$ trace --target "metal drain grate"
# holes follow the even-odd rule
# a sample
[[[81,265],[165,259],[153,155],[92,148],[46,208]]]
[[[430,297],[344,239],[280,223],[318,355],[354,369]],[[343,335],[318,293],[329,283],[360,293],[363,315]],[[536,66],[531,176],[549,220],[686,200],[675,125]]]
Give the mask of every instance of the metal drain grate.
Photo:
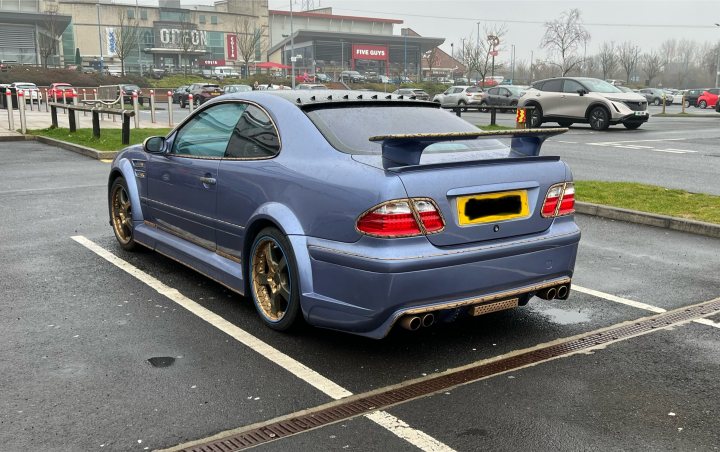
[[[564,356],[594,347],[709,315],[720,311],[720,298],[703,303],[650,317],[574,338],[562,342],[493,361],[428,378],[399,387],[365,395],[354,396],[344,400],[327,404],[278,420],[272,420],[263,425],[252,427],[245,431],[233,434],[228,437],[181,449],[188,452],[228,452],[241,450],[364,414],[388,408],[394,405],[485,378],[557,357]]]

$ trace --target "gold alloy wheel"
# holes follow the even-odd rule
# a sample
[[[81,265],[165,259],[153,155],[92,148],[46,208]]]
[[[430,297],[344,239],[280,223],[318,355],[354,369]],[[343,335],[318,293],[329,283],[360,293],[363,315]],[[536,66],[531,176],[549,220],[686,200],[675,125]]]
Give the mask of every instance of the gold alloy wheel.
[[[122,244],[126,245],[130,243],[132,239],[132,218],[131,203],[127,192],[124,186],[118,183],[114,188],[111,199],[113,227],[117,238]]]
[[[265,317],[269,320],[274,322],[279,321],[283,318],[288,308],[291,296],[289,271],[286,257],[282,250],[274,240],[269,238],[264,238],[255,248],[252,263],[252,284],[257,303]]]

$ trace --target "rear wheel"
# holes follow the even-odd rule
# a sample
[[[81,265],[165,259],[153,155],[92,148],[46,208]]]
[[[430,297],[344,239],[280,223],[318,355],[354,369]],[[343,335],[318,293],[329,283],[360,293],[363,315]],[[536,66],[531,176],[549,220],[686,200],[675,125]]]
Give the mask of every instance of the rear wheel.
[[[661,105],[661,99],[659,98],[655,98],[653,102],[655,106],[656,105],[657,106]]]
[[[707,102],[704,100],[700,100],[698,103],[698,107],[702,109],[705,109],[707,106]]]
[[[480,104],[479,111],[482,112],[488,112],[489,110],[487,107],[487,102],[483,101]]]
[[[685,108],[689,108],[690,104],[689,100],[685,100],[684,99],[683,104]]]
[[[543,121],[542,110],[539,105],[533,105],[534,107],[530,114],[530,128],[536,128],[541,126]]]
[[[468,111],[467,110],[466,105],[466,102],[461,100],[461,101],[458,102],[458,106],[462,112]]]
[[[589,122],[592,129],[600,131],[605,130],[609,127],[609,115],[606,109],[602,107],[596,107],[591,110],[589,117]]]
[[[254,240],[251,250],[249,266],[251,296],[258,312],[264,323],[271,328],[280,331],[287,331],[297,323],[300,311],[300,305],[298,273],[292,248],[286,237],[277,228],[264,228]]]

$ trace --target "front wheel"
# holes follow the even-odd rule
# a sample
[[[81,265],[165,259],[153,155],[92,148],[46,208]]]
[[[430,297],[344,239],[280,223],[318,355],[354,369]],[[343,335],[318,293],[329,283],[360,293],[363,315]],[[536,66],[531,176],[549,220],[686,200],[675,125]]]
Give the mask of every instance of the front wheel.
[[[287,331],[297,323],[300,311],[298,272],[291,244],[283,234],[276,228],[264,228],[256,237],[251,248],[249,267],[251,295],[256,308],[263,322],[272,329],[280,331]]]
[[[592,129],[600,131],[605,130],[609,127],[609,115],[606,109],[602,107],[596,107],[591,110],[589,118],[590,125]]]
[[[530,114],[530,127],[533,128],[537,128],[541,126],[543,121],[542,110],[539,106],[534,106]]]
[[[134,239],[134,229],[132,213],[132,208],[126,181],[123,177],[119,177],[114,180],[110,190],[110,212],[113,229],[117,240],[122,248],[128,251],[134,250],[137,245]]]
[[[701,100],[700,102],[699,100],[698,106],[699,108],[704,109],[707,107],[707,102],[705,100]]]

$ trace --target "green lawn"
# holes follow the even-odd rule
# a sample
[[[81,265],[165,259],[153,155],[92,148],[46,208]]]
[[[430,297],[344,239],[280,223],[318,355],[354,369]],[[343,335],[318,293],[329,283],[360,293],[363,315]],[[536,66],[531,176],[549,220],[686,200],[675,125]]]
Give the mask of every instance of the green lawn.
[[[668,189],[656,186],[623,182],[575,181],[576,191],[576,200],[581,201],[682,218],[720,224],[720,196],[692,193],[681,190]]]
[[[75,133],[70,133],[68,129],[60,128],[55,129],[29,130],[29,134],[44,136],[96,149],[100,151],[119,151],[128,145],[121,144],[121,129],[101,129],[101,138],[95,139],[92,135],[92,129],[77,129]],[[150,128],[130,129],[130,144],[138,144],[143,142],[145,138],[152,136],[164,136],[172,129],[166,128]]]
[[[503,126],[502,125],[478,124],[479,125],[475,125],[480,128],[484,131],[489,131],[508,130],[517,130],[513,127]]]

